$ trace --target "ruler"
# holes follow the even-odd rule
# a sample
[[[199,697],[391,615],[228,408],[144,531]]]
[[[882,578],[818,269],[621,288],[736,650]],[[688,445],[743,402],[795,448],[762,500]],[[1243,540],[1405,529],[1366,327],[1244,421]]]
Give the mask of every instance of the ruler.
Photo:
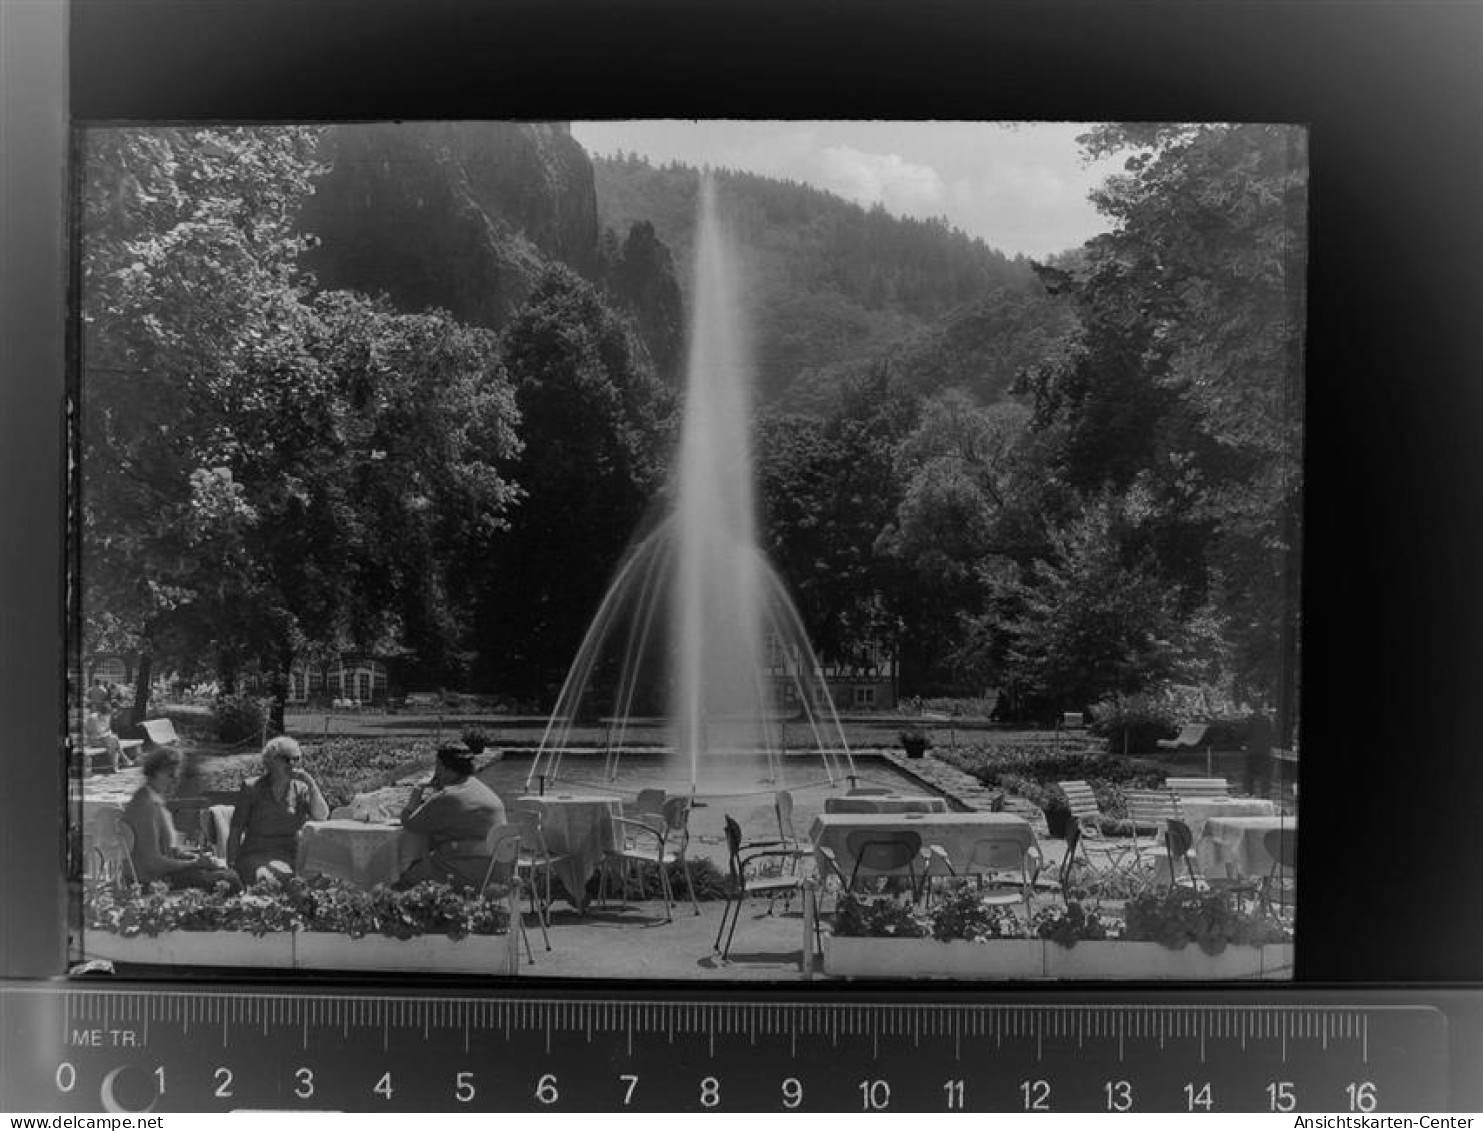
[[[1119,991],[1100,1000],[1051,990],[1014,994],[768,996],[737,990],[718,995],[414,992],[321,987],[225,988],[74,983],[0,986],[0,1108],[11,1111],[735,1111],[1416,1112],[1448,1110],[1457,1056],[1446,1007],[1381,994],[1261,992],[1235,994]]]

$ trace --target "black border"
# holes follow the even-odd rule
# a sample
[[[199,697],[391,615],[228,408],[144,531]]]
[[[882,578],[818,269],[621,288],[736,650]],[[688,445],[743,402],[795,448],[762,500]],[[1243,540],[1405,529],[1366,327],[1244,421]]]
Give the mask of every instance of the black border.
[[[1474,709],[1483,657],[1479,520],[1483,513],[1483,391],[1477,315],[1483,261],[1480,68],[1483,9],[1456,3],[1074,3],[894,2],[502,0],[78,0],[70,9],[69,110],[73,120],[683,117],[826,117],[1279,120],[1312,127],[1313,194],[1308,375],[1303,774],[1305,828],[1298,975],[1303,982],[1483,982],[1483,918],[1476,879],[1483,871],[1483,768]],[[56,705],[58,573],[60,342],[56,249],[45,246],[60,183],[50,138],[31,157],[6,155],[7,177],[24,161],[37,230],[19,231],[14,203],[6,205],[6,343],[17,324],[27,330],[20,359],[5,358],[4,529],[0,694],[8,754],[0,839],[0,974],[47,974],[46,919],[57,898],[45,844],[61,842],[38,800],[56,786],[55,734],[40,705]],[[44,298],[22,313],[10,240],[24,238]],[[54,119],[55,76],[37,80],[39,117]]]

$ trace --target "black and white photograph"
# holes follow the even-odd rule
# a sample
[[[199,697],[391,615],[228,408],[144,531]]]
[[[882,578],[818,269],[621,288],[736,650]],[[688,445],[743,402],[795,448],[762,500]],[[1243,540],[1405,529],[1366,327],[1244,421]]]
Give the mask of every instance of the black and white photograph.
[[[76,380],[67,418],[68,957],[75,969],[188,980],[234,971],[709,983],[1289,981],[1293,976],[1298,897],[1310,131],[1290,121],[621,119],[79,124],[73,135]]]

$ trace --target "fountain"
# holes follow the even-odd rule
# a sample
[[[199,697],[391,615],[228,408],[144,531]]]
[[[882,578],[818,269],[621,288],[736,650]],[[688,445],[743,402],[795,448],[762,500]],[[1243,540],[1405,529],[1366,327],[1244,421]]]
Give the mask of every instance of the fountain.
[[[657,520],[633,545],[621,564],[578,650],[527,776],[527,789],[561,777],[575,726],[604,726],[602,777],[612,782],[620,759],[640,732],[655,734],[667,755],[666,786],[687,785],[692,794],[743,789],[759,780],[782,787],[787,750],[816,752],[815,771],[830,783],[855,769],[823,676],[786,588],[757,546],[750,441],[750,383],[731,254],[715,209],[715,187],[708,176],[701,183],[684,418],[672,482]]]

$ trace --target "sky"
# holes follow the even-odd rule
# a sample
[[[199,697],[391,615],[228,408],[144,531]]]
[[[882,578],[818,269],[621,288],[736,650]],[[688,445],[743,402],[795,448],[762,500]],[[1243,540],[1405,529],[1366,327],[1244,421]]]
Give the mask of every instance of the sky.
[[[657,165],[672,161],[734,169],[808,184],[869,207],[878,203],[894,214],[919,218],[944,217],[952,225],[1007,254],[1041,257],[1077,246],[1107,227],[1086,196],[1116,166],[1117,160],[1086,164],[1075,139],[1087,126],[1075,123],[1025,123],[858,121],[714,121],[644,120],[572,123],[573,136],[590,152],[606,155],[619,151],[641,154]]]

